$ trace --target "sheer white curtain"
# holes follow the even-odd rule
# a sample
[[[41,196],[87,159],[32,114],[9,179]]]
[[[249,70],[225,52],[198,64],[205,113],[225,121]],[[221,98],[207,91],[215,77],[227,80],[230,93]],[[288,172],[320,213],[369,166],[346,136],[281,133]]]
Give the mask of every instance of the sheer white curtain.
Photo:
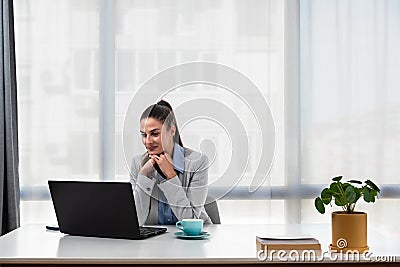
[[[37,222],[50,223],[55,221],[54,211],[48,195],[47,180],[51,179],[88,180],[98,179],[99,171],[99,77],[98,73],[99,57],[99,1],[92,0],[76,1],[50,1],[46,0],[30,1],[23,0],[14,2],[17,70],[20,156],[21,206],[21,223]]]
[[[300,1],[301,41],[301,175],[303,184],[327,184],[330,178],[341,174],[347,178],[372,179],[382,186],[386,184],[397,184],[400,171],[398,165],[400,161],[400,49],[400,1],[376,0],[346,1],[331,0],[327,1]],[[357,208],[369,211],[369,219],[374,226],[387,225],[387,218],[397,222],[400,218],[395,211],[400,209],[400,201],[395,199],[379,199],[375,205],[361,205]],[[328,220],[329,218],[316,217],[310,200],[303,203],[303,221]]]
[[[397,184],[400,143],[400,75],[400,2],[395,0],[325,1],[238,0],[200,1],[139,1],[113,0],[114,9],[105,9],[105,0],[20,0],[15,2],[16,48],[19,110],[20,174],[22,188],[21,223],[37,222],[48,223],[55,218],[47,193],[46,183],[49,178],[89,180],[98,180],[104,162],[112,162],[110,170],[115,170],[115,176],[108,179],[128,180],[128,172],[123,154],[122,131],[125,112],[132,97],[145,80],[169,66],[192,61],[210,61],[230,66],[247,75],[258,87],[271,106],[276,126],[276,153],[269,181],[272,188],[272,200],[260,198],[248,200],[244,195],[219,202],[222,223],[256,222],[260,223],[309,222],[329,222],[330,216],[317,214],[312,199],[318,194],[316,187],[327,184],[332,176],[341,175],[350,178],[372,178],[381,186]],[[373,205],[360,205],[360,209],[369,211],[369,219],[376,226],[400,207],[399,199],[383,198]],[[208,87],[197,90],[198,94],[171,94],[166,98],[175,106],[190,98],[209,96],[223,100],[226,105],[238,110],[237,100],[213,88]],[[185,144],[198,150],[198,137],[195,129],[207,129],[207,134],[199,138],[211,138],[221,145],[224,132],[213,124],[193,124],[190,132],[182,132]],[[296,46],[297,54],[284,54],[285,21],[291,21],[297,27],[300,41]],[[296,62],[297,88],[285,87],[284,59],[286,55],[285,63]],[[104,58],[109,58],[101,37],[111,33],[115,39],[115,64],[104,64]],[[100,98],[99,88],[108,88],[103,82],[114,80],[115,88],[112,109]],[[106,113],[115,125],[115,138],[105,140],[100,123]],[[210,169],[210,178],[215,180],[227,165],[221,157]],[[109,18],[114,18],[115,28],[104,34],[100,28]],[[286,7],[297,13],[299,21],[284,12]],[[251,148],[257,151],[258,140],[249,138]],[[247,185],[252,176],[249,171],[240,184]],[[102,154],[104,144],[116,153]],[[107,77],[100,77],[99,70],[107,74],[107,66],[111,75]],[[224,156],[226,148],[220,145],[218,155]],[[398,187],[392,186],[396,192],[392,196],[398,195]],[[290,112],[292,120],[287,120]]]
[[[179,64],[194,61],[205,61],[223,64],[236,69],[251,79],[270,104],[276,125],[276,147],[275,162],[271,172],[270,184],[284,185],[283,162],[284,155],[283,52],[284,0],[235,0],[183,1],[77,0],[15,0],[17,71],[19,96],[22,202],[22,223],[49,223],[55,219],[53,210],[47,191],[47,179],[99,180],[106,170],[114,172],[102,178],[128,181],[128,171],[123,154],[122,133],[125,112],[132,97],[143,82],[165,68]],[[219,201],[223,223],[253,222],[283,222],[283,200],[253,199],[240,198]],[[175,107],[185,100],[211,96],[219,100],[241,115],[238,97],[228,96],[216,87],[198,88],[197,93],[169,94],[166,98]],[[191,127],[192,131],[182,131],[184,144],[198,150],[198,139],[209,138],[219,144],[227,144],[223,130],[214,124],[199,124],[197,120]],[[227,145],[219,145],[217,153],[219,157],[210,170],[210,179],[217,179],[227,166],[225,158]],[[260,147],[258,138],[249,137],[251,151],[257,151]],[[252,177],[250,170],[242,181],[242,185],[248,185]],[[141,153],[144,147],[136,147],[136,153]],[[116,95],[105,99],[110,91]],[[111,39],[115,40],[115,48],[109,43]],[[200,137],[195,133],[203,132],[208,132]],[[257,133],[257,128],[251,128],[252,133]],[[115,134],[112,129],[111,123],[115,125]],[[250,162],[253,168],[258,162]],[[139,134],[138,128],[131,131]],[[110,29],[112,23],[115,27]]]
[[[283,51],[284,1],[276,0],[259,0],[255,1],[239,0],[213,0],[199,1],[195,0],[177,1],[141,1],[115,0],[116,30],[116,143],[116,179],[126,179],[126,166],[121,143],[122,125],[129,102],[141,84],[152,76],[168,67],[188,62],[199,61],[213,62],[231,67],[243,73],[256,84],[262,95],[270,102],[277,129],[277,146],[275,163],[271,171],[270,184],[280,185],[284,184],[283,173],[284,142],[283,137],[284,126],[283,119]],[[216,181],[225,172],[230,162],[230,139],[235,134],[227,133],[221,126],[206,119],[191,121],[181,133],[184,145],[200,151],[200,145],[203,140],[212,140],[217,157],[209,169],[209,180]],[[239,196],[240,200],[234,199],[219,201],[222,223],[235,223],[248,222],[250,217],[254,223],[283,222],[283,200],[275,200],[272,206],[265,193],[265,199],[249,200],[245,195]],[[176,109],[187,101],[200,98],[213,99],[227,106],[240,117],[249,114],[238,97],[215,86],[196,85],[183,86],[164,97]],[[250,113],[249,120],[244,119],[246,129],[251,133],[247,136],[252,154],[258,155],[262,142],[257,125],[249,124],[255,120]],[[238,185],[248,186],[258,162],[250,161],[248,171]],[[143,153],[143,145],[132,148],[136,154]],[[242,174],[238,170],[232,178],[232,182]],[[178,123],[182,114],[177,114]],[[244,161],[248,159],[243,157],[239,160]],[[271,206],[277,207],[271,212]]]

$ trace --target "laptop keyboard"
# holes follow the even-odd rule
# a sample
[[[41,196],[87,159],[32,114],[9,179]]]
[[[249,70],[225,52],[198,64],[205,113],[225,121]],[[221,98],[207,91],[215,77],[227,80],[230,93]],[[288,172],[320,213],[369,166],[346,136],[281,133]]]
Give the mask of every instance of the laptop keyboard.
[[[167,231],[167,228],[153,227],[140,227],[140,236],[143,237],[148,237],[156,235],[163,233]]]

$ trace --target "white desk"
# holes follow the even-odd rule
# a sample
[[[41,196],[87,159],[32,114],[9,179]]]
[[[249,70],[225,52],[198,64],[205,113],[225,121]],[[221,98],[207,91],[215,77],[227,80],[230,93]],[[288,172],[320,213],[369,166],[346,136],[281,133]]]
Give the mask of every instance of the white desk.
[[[218,225],[206,226],[204,230],[211,233],[211,238],[203,240],[183,240],[175,238],[173,234],[177,229],[173,226],[168,226],[168,233],[143,240],[124,240],[70,236],[61,233],[46,230],[44,225],[30,225],[24,226],[0,238],[0,266],[17,265],[27,265],[31,266],[45,264],[49,265],[64,264],[159,264],[180,264],[180,263],[221,265],[232,264],[244,265],[266,263],[280,264],[284,265],[288,262],[276,261],[260,261],[256,255],[255,235],[263,234],[267,235],[288,234],[311,234],[320,240],[323,251],[327,251],[330,240],[330,226],[321,224],[309,225],[225,225]],[[381,256],[396,256],[391,258],[392,264],[400,264],[400,244],[398,240],[369,231],[368,242],[372,255],[371,260],[361,262],[370,264]],[[343,262],[326,257],[315,265],[327,263],[333,264]]]

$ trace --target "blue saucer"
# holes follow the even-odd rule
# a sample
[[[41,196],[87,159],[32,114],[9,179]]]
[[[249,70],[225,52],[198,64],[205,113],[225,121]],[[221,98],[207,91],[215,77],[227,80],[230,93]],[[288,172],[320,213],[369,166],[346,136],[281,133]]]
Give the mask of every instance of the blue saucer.
[[[208,238],[210,235],[210,233],[203,231],[204,232],[200,232],[200,234],[196,236],[187,235],[187,234],[181,231],[180,232],[176,232],[174,233],[175,237],[182,239],[187,239],[198,240]]]

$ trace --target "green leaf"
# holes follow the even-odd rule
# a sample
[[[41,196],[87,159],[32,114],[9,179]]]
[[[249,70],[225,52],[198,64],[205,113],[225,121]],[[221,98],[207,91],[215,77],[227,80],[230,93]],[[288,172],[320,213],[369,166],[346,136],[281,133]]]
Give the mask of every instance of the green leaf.
[[[344,183],[343,185],[342,183],[342,192],[345,192],[348,187],[352,187],[355,188],[352,184],[348,183]]]
[[[376,191],[380,193],[380,191],[379,187],[370,180],[369,179],[365,181],[366,184]]]
[[[333,181],[338,182],[344,177],[342,176],[339,176],[332,178]]]
[[[346,181],[347,182],[342,181],[343,176],[338,176],[333,178],[331,183],[330,183],[329,187],[325,188],[321,191],[321,195],[315,199],[315,206],[320,213],[325,213],[325,205],[331,204],[330,205],[334,204],[339,207],[342,207],[345,212],[352,213],[357,202],[359,200],[362,198],[366,203],[375,202],[377,198],[380,191],[379,187],[370,180],[366,180],[364,183],[359,180],[353,179]]]
[[[361,184],[362,184],[362,182],[358,180],[349,180],[348,182],[352,183]]]
[[[325,188],[321,193],[321,198],[322,202],[326,205],[330,203],[332,199],[332,194],[330,190],[331,189]]]
[[[315,203],[314,203],[316,208],[318,211],[319,212],[322,214],[326,213],[325,212],[325,209],[324,204],[321,199],[322,198],[318,197],[315,199]]]
[[[366,202],[374,202],[374,197],[370,192],[371,188],[370,190],[368,187],[363,187],[363,197]]]
[[[346,200],[341,197],[335,197],[335,204],[338,206],[345,206],[347,204]]]
[[[357,195],[356,193],[357,189],[353,186],[351,185],[347,187],[345,191],[345,195],[348,203],[355,203],[356,199],[357,201]]]
[[[355,203],[359,200],[361,196],[361,192],[360,188],[356,188],[355,192],[356,194],[356,200],[353,202]]]
[[[330,184],[330,188],[329,188],[333,195],[336,194],[340,194],[340,189],[339,182],[334,182]]]

